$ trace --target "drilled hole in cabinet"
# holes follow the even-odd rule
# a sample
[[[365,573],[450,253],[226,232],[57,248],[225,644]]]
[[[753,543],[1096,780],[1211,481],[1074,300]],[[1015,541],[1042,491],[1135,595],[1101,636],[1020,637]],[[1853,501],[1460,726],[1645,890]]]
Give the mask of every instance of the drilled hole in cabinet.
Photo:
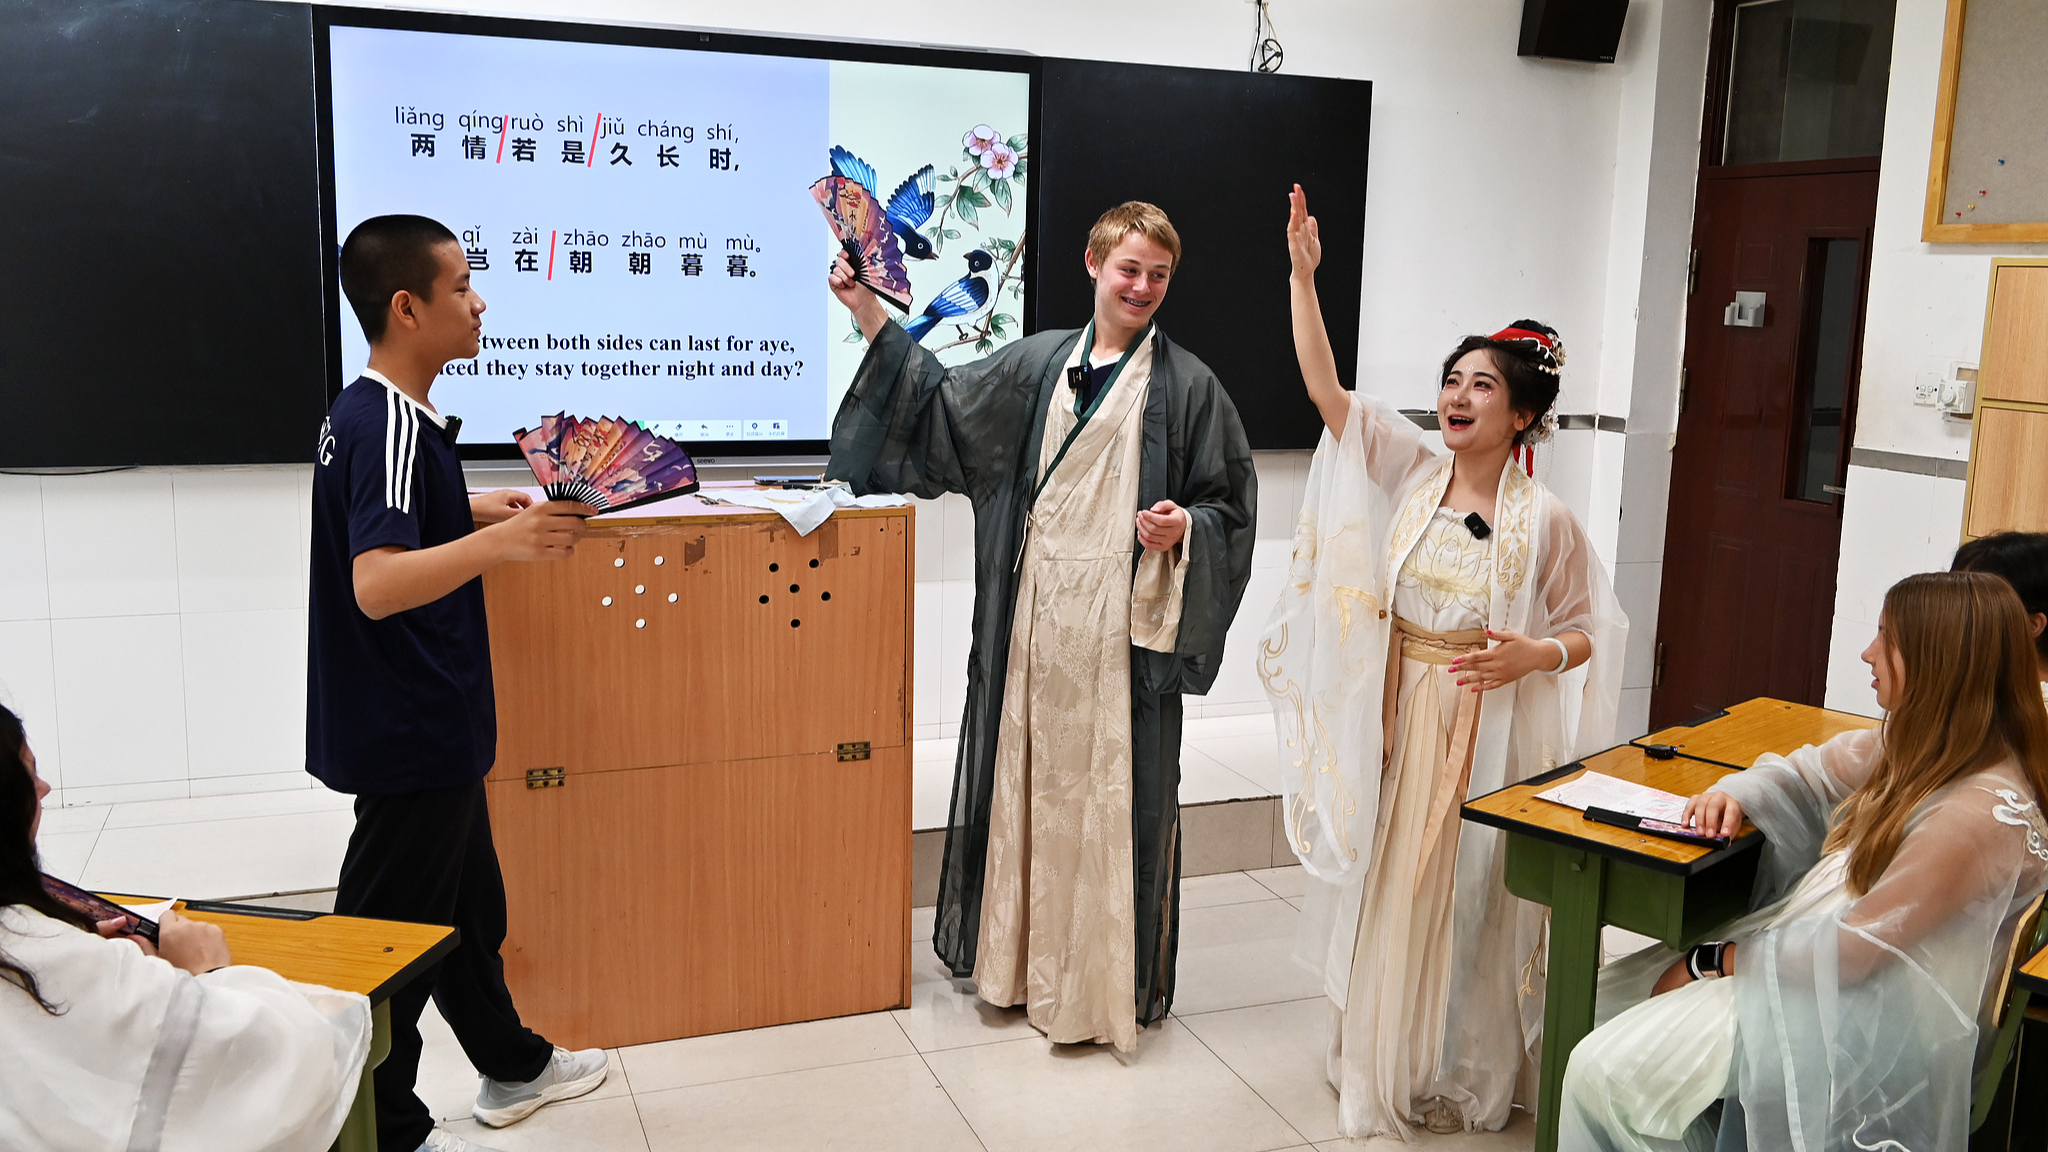
[[[667,598],[669,603],[676,603],[678,600],[678,594],[674,593],[670,593]]]
[[[770,572],[775,572],[779,571],[779,563],[770,563],[769,568]]]
[[[640,619],[637,619],[635,624],[636,628],[642,629],[646,626],[646,622],[644,618]]]
[[[645,585],[635,585],[635,595],[645,594]]]
[[[622,556],[614,559],[614,567],[624,567],[625,562]]]
[[[606,596],[601,599],[601,605],[608,607],[612,605],[613,601],[612,597]]]
[[[792,619],[791,624],[791,628],[796,628],[800,626],[800,620],[796,619]]]
[[[655,557],[653,562],[657,566],[662,566],[665,562],[665,558],[659,555]]]
[[[764,594],[759,597],[759,602],[763,604],[769,603],[770,599],[769,595]]]
[[[828,591],[821,594],[821,600],[828,601],[831,599],[831,593]]]
[[[790,592],[793,594],[800,592],[800,586],[796,584],[790,584]]]
[[[809,561],[809,567],[814,569],[819,567],[820,561],[815,558]]]

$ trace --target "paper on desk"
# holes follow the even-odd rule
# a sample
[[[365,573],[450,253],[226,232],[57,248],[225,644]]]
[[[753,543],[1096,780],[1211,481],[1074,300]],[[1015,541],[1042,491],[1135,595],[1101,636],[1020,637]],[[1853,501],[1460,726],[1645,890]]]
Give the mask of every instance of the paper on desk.
[[[1583,811],[1588,807],[1598,807],[1631,815],[1682,824],[1686,798],[1667,792],[1589,770],[1578,778],[1537,794],[1537,798],[1547,800]]]
[[[836,485],[816,490],[786,489],[733,489],[699,490],[698,497],[708,503],[727,503],[778,513],[796,529],[800,536],[806,536],[840,508],[870,508],[903,506],[909,502],[906,497],[881,494],[856,497],[845,487]]]
[[[151,921],[159,921],[165,912],[171,910],[176,903],[175,899],[167,899],[158,902],[140,903],[125,903],[117,905],[126,911]]]

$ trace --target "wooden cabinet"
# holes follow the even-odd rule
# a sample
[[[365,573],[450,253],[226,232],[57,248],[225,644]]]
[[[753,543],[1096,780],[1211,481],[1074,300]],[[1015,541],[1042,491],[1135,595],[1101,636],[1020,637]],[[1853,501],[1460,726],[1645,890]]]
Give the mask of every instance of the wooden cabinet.
[[[890,1008],[907,1003],[909,987],[911,509],[849,510],[801,538],[778,517],[706,508],[685,497],[686,515],[600,517],[569,562],[501,566],[485,578],[499,716],[499,759],[489,779],[491,813],[510,906],[506,977],[529,1024],[562,1045],[607,1047]]]
[[[2048,259],[1994,258],[1974,415],[1963,533],[1965,540],[2003,530],[2048,531]]]

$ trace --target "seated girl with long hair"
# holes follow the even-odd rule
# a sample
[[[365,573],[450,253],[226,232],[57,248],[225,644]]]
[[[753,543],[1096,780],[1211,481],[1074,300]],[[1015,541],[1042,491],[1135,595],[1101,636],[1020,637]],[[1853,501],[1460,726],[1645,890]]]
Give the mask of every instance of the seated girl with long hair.
[[[1755,911],[1682,959],[1658,947],[1618,962],[1601,973],[1601,1014],[1637,1000],[1589,1034],[1570,1057],[1560,1118],[1560,1146],[1577,1149],[1786,1148],[1961,1149],[1967,1140],[1973,1076],[2013,935],[2025,910],[2048,883],[2048,829],[2037,802],[2048,790],[2048,734],[2027,615],[2010,585],[1986,572],[1947,572],[1910,576],[1887,592],[1877,636],[1863,654],[1886,722],[1731,774],[1688,804],[1688,818],[1716,834],[1733,834],[1747,817],[1765,834]],[[1723,1099],[1717,1134],[1710,1105]]]
[[[35,844],[47,784],[39,777],[18,716],[0,706],[0,1039],[0,1149],[105,1152],[144,1148],[166,1152],[320,1152],[331,1145],[352,1103],[370,1043],[370,1009],[363,996],[290,983],[267,969],[233,965],[219,928],[167,912],[159,925],[159,948],[134,937],[109,938],[130,925],[121,919],[94,924],[44,892]]]

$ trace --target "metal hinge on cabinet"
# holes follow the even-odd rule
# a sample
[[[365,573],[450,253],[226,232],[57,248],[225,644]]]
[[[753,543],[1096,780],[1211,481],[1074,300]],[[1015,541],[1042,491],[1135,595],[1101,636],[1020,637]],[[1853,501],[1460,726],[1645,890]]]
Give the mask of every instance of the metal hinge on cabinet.
[[[836,749],[837,761],[865,761],[871,758],[871,744],[867,741],[838,743]]]
[[[1689,386],[1689,368],[1682,367],[1677,400],[1677,411],[1681,416],[1686,408]]]
[[[1664,666],[1665,648],[1664,643],[1660,642],[1655,645],[1654,657],[1652,687],[1660,686]]]
[[[551,788],[565,786],[565,769],[561,767],[529,768],[525,774],[526,786],[530,789]]]
[[[1696,290],[1700,258],[1697,248],[1690,250],[1688,266],[1687,293],[1688,297],[1694,294]]]

